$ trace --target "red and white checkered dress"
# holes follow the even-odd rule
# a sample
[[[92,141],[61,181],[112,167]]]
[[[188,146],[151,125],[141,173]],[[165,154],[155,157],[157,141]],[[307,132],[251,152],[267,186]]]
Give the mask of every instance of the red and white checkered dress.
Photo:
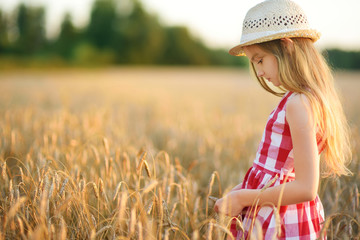
[[[324,220],[324,213],[322,203],[317,195],[315,200],[287,206],[281,206],[279,212],[280,219],[276,220],[276,214],[274,214],[274,208],[269,206],[264,206],[255,210],[250,207],[246,208],[246,213],[242,215],[242,223],[244,228],[244,232],[237,227],[234,220],[230,229],[237,240],[244,239],[250,239],[252,234],[255,237],[261,227],[264,240],[273,239],[275,234],[275,239],[299,239],[303,240],[308,239],[318,239]],[[285,117],[286,103],[294,94],[288,91],[283,97],[278,105],[270,115],[260,144],[253,165],[246,174],[242,186],[243,189],[261,189],[274,178],[276,179],[271,186],[276,186],[286,182],[293,181],[295,178],[293,148],[289,126]],[[319,152],[321,152],[320,141],[318,141]],[[280,224],[275,223],[280,220]]]

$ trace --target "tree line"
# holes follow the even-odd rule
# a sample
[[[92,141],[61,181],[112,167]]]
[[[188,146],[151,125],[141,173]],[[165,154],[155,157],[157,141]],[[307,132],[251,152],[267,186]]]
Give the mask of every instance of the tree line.
[[[346,51],[339,49],[328,49],[330,50],[325,50],[323,53],[325,57],[328,61],[331,67],[335,69],[357,70],[360,70],[360,51]]]
[[[139,1],[131,1],[131,8],[122,6],[116,0],[96,0],[93,5],[88,23],[85,27],[79,28],[75,27],[70,14],[66,14],[61,24],[58,36],[54,39],[47,39],[45,29],[45,8],[20,4],[13,13],[7,14],[0,10],[0,61],[31,62],[37,62],[50,64],[91,65],[124,64],[152,64],[175,65],[247,65],[243,59],[230,56],[222,49],[211,49],[190,34],[186,27],[178,26],[163,26],[156,17],[146,12]]]
[[[132,7],[119,5],[119,1],[111,0],[96,0],[93,4],[88,24],[81,28],[75,27],[70,14],[66,14],[62,21],[58,36],[50,40],[46,36],[45,26],[46,22],[45,18],[46,10],[42,7],[30,6],[22,3],[11,13],[6,13],[0,10],[0,66],[6,66],[10,64],[19,65],[39,64],[52,65],[88,65],[92,66],[101,65],[129,64],[192,65],[226,65],[247,66],[247,61],[243,58],[234,57],[228,54],[227,50],[210,48],[201,41],[190,34],[187,28],[180,26],[163,26],[155,16],[146,12],[138,0],[129,1]],[[360,69],[360,52],[348,52],[334,49],[326,51],[326,55],[333,68]]]

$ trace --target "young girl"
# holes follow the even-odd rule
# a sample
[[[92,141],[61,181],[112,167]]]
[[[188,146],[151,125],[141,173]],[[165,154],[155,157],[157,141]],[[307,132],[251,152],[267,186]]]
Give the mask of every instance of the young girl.
[[[248,171],[242,183],[216,202],[215,211],[238,218],[241,222],[243,229],[237,227],[234,220],[230,230],[236,239],[248,239],[262,231],[263,239],[311,239],[326,238],[322,228],[325,219],[322,204],[317,194],[320,171],[320,154],[322,154],[322,173],[326,176],[336,176],[350,174],[344,163],[351,158],[346,120],[334,86],[332,75],[322,56],[318,53],[313,44],[319,37],[319,33],[309,27],[306,16],[300,7],[290,0],[267,0],[250,9],[245,17],[240,45],[230,49],[230,54],[237,56],[245,55],[249,58],[251,67],[262,87],[269,92],[283,98],[270,115],[252,167]],[[266,83],[271,82],[273,86]]]

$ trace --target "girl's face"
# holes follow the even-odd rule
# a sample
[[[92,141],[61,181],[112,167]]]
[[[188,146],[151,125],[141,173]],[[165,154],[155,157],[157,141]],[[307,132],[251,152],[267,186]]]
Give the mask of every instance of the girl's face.
[[[256,73],[258,77],[262,77],[266,79],[271,82],[274,86],[280,86],[279,76],[278,71],[278,63],[276,58],[273,54],[266,52],[256,45],[251,45],[243,48],[244,51],[246,55],[253,64],[255,68]]]

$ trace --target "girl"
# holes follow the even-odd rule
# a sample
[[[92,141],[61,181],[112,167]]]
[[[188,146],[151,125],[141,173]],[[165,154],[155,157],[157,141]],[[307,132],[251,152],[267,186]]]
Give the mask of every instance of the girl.
[[[263,88],[271,93],[283,98],[270,115],[252,167],[248,171],[242,183],[216,202],[214,211],[238,218],[242,224],[242,228],[237,229],[235,220],[230,229],[235,239],[249,239],[253,234],[261,232],[264,239],[308,239],[327,238],[321,230],[325,219],[322,204],[317,194],[320,171],[320,152],[323,156],[322,173],[326,176],[335,176],[351,174],[345,165],[351,154],[346,120],[334,86],[332,75],[322,56],[318,53],[313,44],[319,37],[319,33],[309,27],[306,16],[300,7],[290,0],[267,0],[249,10],[244,20],[240,45],[231,49],[230,54],[238,56],[246,55],[249,59],[251,68]],[[275,88],[266,82],[272,82]]]

